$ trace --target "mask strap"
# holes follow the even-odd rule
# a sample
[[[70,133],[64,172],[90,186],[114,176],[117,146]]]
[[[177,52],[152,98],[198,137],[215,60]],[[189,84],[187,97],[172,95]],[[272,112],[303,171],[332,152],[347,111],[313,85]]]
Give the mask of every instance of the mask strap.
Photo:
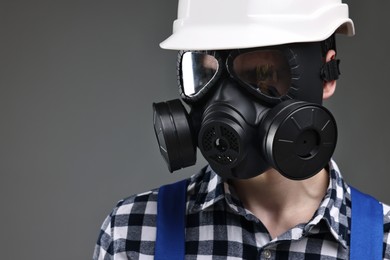
[[[324,58],[329,50],[334,50],[337,54],[336,43],[335,34],[332,34],[331,36],[321,42],[321,47],[322,55]]]
[[[322,68],[321,71],[321,79],[328,82],[333,80],[337,80],[339,78],[340,72],[339,66],[340,60],[336,59],[332,59],[331,61],[325,63]],[[332,34],[332,35],[323,41],[321,43],[321,47],[322,55],[324,58],[329,50],[333,50],[337,52],[336,47],[335,34]]]
[[[333,59],[330,61],[325,63],[322,68],[321,71],[321,76],[322,80],[329,82],[329,81],[336,80],[339,78],[340,72],[339,66],[340,60],[338,59]]]

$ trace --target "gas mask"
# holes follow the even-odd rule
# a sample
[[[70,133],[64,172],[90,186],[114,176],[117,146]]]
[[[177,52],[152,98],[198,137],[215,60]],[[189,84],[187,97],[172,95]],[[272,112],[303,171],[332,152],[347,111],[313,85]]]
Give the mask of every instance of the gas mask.
[[[338,60],[325,63],[321,53],[321,42],[312,43],[300,43],[249,49],[206,51],[180,51],[178,57],[178,78],[182,100],[177,99],[153,104],[154,127],[160,150],[171,172],[195,164],[197,146],[215,172],[224,178],[231,179],[245,179],[257,176],[270,168],[274,168],[284,176],[290,179],[299,180],[308,178],[319,172],[329,161],[335,149],[337,138],[337,131],[335,119],[327,109],[322,106],[323,82],[339,78]]]

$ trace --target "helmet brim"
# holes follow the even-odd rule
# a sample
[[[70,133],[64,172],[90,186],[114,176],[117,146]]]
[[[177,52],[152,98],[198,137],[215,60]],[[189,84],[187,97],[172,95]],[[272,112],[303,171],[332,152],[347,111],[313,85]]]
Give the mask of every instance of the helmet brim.
[[[322,41],[334,33],[334,32],[350,36],[354,35],[354,25],[352,20],[348,18],[335,20],[329,23],[329,19],[325,19],[319,30],[318,23],[312,23],[308,20],[296,20],[282,19],[279,17],[269,21],[253,21],[252,23],[232,24],[214,24],[199,26],[188,24],[184,26],[177,24],[185,21],[176,20],[176,30],[172,35],[160,44],[160,48],[175,50],[207,50],[230,49],[260,47],[285,44],[289,43]]]

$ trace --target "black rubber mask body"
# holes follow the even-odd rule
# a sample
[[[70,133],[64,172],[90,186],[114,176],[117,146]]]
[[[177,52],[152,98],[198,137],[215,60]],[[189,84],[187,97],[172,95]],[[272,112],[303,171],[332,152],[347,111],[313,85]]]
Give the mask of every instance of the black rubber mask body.
[[[170,171],[193,165],[196,160],[196,147],[198,146],[202,154],[216,173],[225,178],[245,179],[257,176],[272,167],[288,178],[297,180],[309,178],[320,171],[329,161],[335,148],[337,137],[336,123],[330,112],[321,105],[323,84],[320,74],[322,63],[318,44],[313,43],[291,50],[291,68],[293,76],[291,87],[288,93],[275,102],[268,102],[260,99],[245,89],[234,79],[225,74],[201,102],[189,103],[191,110],[189,115],[179,100],[175,100],[154,104],[154,125],[161,152],[168,164]],[[300,57],[308,57],[307,52],[311,58],[306,60]],[[319,61],[313,63],[313,59]]]

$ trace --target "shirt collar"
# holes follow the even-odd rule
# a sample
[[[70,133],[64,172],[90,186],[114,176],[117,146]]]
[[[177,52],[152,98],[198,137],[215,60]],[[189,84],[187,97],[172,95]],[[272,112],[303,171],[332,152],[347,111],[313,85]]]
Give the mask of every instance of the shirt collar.
[[[188,187],[189,200],[188,201],[188,209],[190,213],[195,213],[199,211],[202,211],[213,205],[226,197],[225,196],[224,182],[221,177],[216,174],[211,168],[210,166],[206,166],[206,167],[202,169],[200,173],[192,176]]]
[[[350,210],[350,196],[349,189],[342,177],[336,163],[332,160],[329,164],[329,174],[330,180],[327,192],[312,219],[307,224],[303,226],[303,234],[312,234],[321,232],[325,222],[325,227],[332,235],[343,247],[347,248],[349,244],[348,232],[349,228],[349,223],[347,214]],[[188,209],[190,213],[194,213],[205,210],[211,206],[224,200],[236,212],[247,217],[249,212],[243,208],[242,204],[236,196],[227,182],[226,182],[212,170],[210,166],[206,166],[199,174],[192,176],[188,189],[189,198],[188,203]]]
[[[330,180],[327,192],[312,219],[304,228],[304,232],[311,233],[317,233],[321,223],[325,223],[330,232],[333,236],[343,247],[347,248],[349,245],[349,220],[348,216],[350,212],[351,199],[350,198],[350,192],[349,188],[343,179],[337,164],[332,160],[329,164],[329,172]]]

